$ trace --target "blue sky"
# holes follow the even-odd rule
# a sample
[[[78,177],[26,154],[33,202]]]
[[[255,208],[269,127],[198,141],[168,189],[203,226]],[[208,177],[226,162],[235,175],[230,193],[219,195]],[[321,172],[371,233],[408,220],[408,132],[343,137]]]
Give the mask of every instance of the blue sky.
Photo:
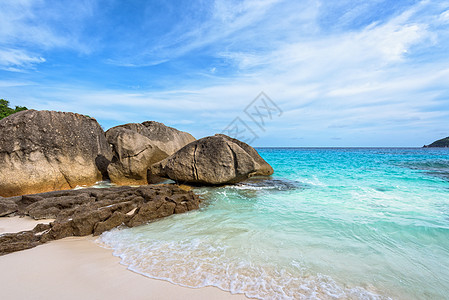
[[[30,108],[78,112],[95,117],[106,129],[119,124],[155,120],[191,133],[198,138],[220,132],[237,117],[258,136],[253,146],[420,146],[449,135],[449,1],[439,1],[325,0],[193,1],[80,0],[76,1],[0,0],[0,97],[8,100],[14,105],[24,105]],[[259,126],[243,111],[262,90],[283,111],[266,118],[263,127]]]

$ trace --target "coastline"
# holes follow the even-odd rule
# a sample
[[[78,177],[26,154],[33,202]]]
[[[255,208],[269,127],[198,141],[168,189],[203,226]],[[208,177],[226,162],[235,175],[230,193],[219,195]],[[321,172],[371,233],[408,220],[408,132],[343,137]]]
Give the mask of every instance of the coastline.
[[[0,275],[0,282],[2,282],[2,296],[6,299],[81,299],[199,299],[248,299],[243,294],[234,295],[214,287],[208,287],[196,289],[179,286],[166,281],[152,279],[131,271],[125,266],[120,263],[120,258],[113,256],[111,249],[106,249],[95,243],[95,237],[89,236],[87,237],[71,237],[58,240],[30,249],[8,254],[0,257],[0,269],[4,270]],[[11,217],[13,218],[0,218],[0,234],[13,229],[18,230],[26,230],[37,221],[26,218]]]

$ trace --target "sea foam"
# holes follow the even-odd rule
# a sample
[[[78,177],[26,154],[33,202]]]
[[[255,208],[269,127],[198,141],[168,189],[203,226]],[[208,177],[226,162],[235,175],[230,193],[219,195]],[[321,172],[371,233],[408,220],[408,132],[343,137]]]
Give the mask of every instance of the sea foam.
[[[260,154],[274,167],[275,174],[268,179],[254,178],[236,185],[195,189],[205,200],[199,210],[169,217],[150,224],[130,229],[122,228],[102,234],[101,239],[131,270],[152,277],[191,287],[215,286],[227,291],[261,299],[406,299],[445,299],[449,293],[449,187],[444,175],[449,164],[449,150],[434,151],[430,149],[259,149]]]
[[[339,284],[329,276],[321,274],[309,274],[299,261],[292,261],[290,265],[280,268],[274,264],[251,261],[241,255],[237,255],[230,247],[216,245],[200,239],[171,241],[163,241],[146,238],[143,228],[140,232],[135,232],[131,229],[116,229],[102,235],[101,240],[104,244],[114,249],[114,254],[122,259],[122,264],[126,265],[131,270],[151,278],[165,280],[183,286],[194,288],[213,286],[232,293],[242,293],[251,298],[264,299],[390,299],[366,288],[358,287],[346,287]]]

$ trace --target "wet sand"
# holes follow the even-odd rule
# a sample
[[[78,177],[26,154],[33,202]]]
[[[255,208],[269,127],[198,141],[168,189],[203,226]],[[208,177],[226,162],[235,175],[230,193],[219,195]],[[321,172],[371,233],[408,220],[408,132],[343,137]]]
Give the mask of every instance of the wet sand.
[[[47,300],[60,299],[158,299],[248,299],[242,295],[233,295],[214,287],[195,289],[178,286],[165,281],[152,279],[128,270],[125,266],[120,264],[120,259],[112,255],[112,250],[103,248],[96,244],[94,237],[70,237],[45,244],[35,248],[0,256],[0,278],[2,299],[43,299]],[[0,218],[0,233],[32,229],[39,222],[28,218]]]

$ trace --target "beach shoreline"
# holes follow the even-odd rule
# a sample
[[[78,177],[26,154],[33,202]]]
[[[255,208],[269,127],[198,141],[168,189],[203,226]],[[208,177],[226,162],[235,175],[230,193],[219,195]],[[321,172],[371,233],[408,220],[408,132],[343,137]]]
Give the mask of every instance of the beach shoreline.
[[[129,270],[124,265],[120,264],[120,258],[113,256],[112,249],[103,248],[95,242],[96,238],[91,236],[85,237],[71,237],[58,240],[30,249],[8,254],[0,257],[0,282],[2,282],[2,296],[6,299],[44,299],[48,300],[57,299],[155,299],[247,299],[243,294],[235,295],[221,290],[215,287],[208,287],[195,289],[179,286],[166,281],[149,278]],[[29,218],[9,217],[0,219],[0,233],[27,230],[36,223],[43,223]]]

